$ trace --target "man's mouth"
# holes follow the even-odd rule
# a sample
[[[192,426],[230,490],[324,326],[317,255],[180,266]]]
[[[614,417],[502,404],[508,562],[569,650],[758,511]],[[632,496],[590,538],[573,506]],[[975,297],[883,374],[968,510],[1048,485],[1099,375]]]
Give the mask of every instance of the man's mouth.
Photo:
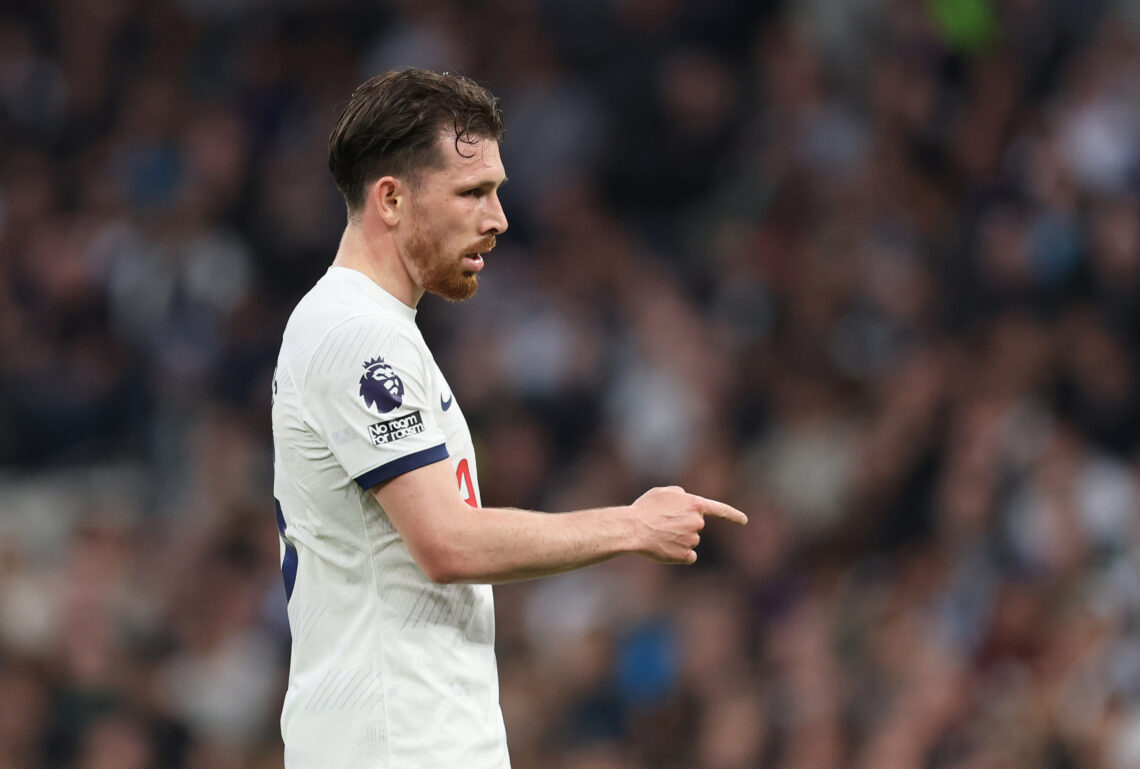
[[[465,255],[464,260],[468,269],[474,272],[478,272],[482,270],[484,266],[484,255],[492,250],[495,246],[495,239],[492,237],[487,240],[482,242],[477,245],[475,250]]]

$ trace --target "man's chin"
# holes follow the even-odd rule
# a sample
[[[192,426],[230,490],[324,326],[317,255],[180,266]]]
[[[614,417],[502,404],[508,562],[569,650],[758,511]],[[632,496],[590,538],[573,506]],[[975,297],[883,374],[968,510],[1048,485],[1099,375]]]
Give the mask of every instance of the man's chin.
[[[460,302],[472,298],[477,292],[479,280],[477,275],[473,272],[465,272],[458,275],[450,276],[446,279],[432,282],[424,288],[427,292],[438,296],[450,302]]]

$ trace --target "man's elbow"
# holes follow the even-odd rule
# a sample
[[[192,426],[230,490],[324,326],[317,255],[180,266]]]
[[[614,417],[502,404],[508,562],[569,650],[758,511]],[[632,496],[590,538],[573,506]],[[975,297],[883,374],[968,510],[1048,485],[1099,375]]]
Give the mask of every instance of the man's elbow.
[[[421,552],[417,554],[416,561],[430,581],[437,584],[452,584],[466,581],[469,577],[465,562],[461,554],[454,548],[446,546],[428,547]]]
[[[422,565],[423,570],[428,578],[434,583],[442,585],[448,585],[458,583],[464,581],[461,575],[457,570],[449,568],[446,564],[440,564],[430,563]]]

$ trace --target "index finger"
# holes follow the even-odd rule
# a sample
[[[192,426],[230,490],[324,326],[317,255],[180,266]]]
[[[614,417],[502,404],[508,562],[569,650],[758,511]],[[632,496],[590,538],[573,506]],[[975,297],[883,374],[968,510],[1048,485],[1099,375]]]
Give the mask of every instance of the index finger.
[[[722,502],[702,497],[698,495],[691,495],[698,500],[697,510],[704,515],[716,517],[726,520],[739,525],[745,525],[749,522],[747,516],[739,510]]]

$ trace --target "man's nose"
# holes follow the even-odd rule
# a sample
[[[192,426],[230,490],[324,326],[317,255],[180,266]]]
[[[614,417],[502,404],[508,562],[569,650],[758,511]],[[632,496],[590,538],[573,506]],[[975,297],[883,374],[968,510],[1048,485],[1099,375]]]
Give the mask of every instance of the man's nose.
[[[508,221],[498,195],[492,195],[482,231],[487,234],[492,234],[499,235],[506,231],[508,227]]]

